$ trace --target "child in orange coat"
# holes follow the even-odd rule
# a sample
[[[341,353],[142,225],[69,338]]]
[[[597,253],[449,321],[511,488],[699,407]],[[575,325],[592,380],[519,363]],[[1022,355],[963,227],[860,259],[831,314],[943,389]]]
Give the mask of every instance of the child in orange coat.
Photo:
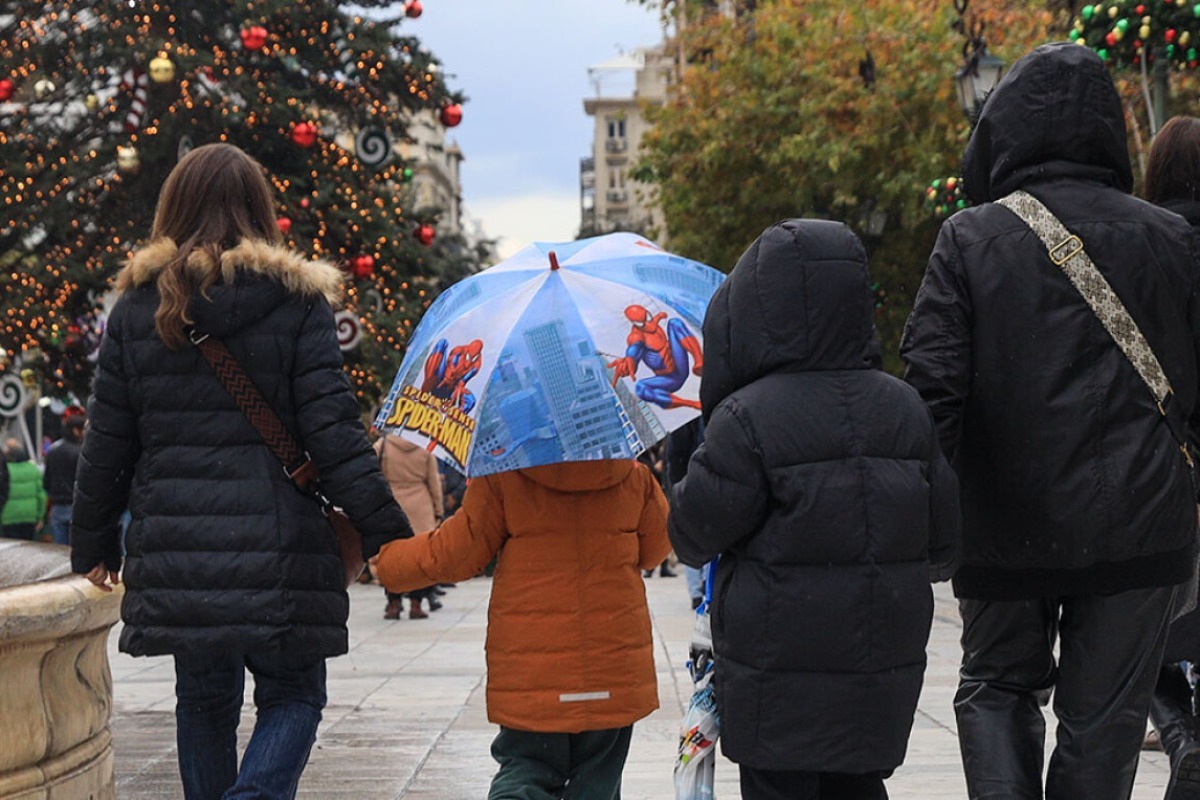
[[[647,467],[631,460],[607,460],[549,465],[485,476],[470,481],[460,510],[433,531],[385,545],[377,559],[378,576],[389,591],[402,592],[433,583],[469,580],[497,556],[486,637],[488,718],[501,726],[491,752],[500,765],[488,794],[491,800],[516,796],[521,787],[536,787],[557,798],[569,785],[586,786],[597,797],[617,797],[634,723],[658,707],[650,621],[641,571],[659,565],[669,552],[666,499]]]

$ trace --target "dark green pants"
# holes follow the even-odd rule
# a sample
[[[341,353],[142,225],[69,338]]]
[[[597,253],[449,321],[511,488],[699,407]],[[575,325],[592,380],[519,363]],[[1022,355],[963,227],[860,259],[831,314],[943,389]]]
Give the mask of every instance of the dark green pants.
[[[584,732],[575,734],[526,732],[502,727],[491,747],[492,756],[500,765],[491,785],[487,800],[620,800],[621,777],[631,740],[632,729],[632,725],[621,728]]]

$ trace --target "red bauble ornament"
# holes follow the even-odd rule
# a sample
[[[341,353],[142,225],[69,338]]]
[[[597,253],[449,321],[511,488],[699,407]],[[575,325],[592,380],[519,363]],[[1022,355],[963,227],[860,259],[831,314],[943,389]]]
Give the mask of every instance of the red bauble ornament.
[[[405,4],[405,14],[410,18],[417,19],[423,12],[423,7],[420,0],[411,0]]]
[[[302,198],[299,202],[300,207],[303,209],[308,209],[311,205],[309,198],[305,197],[307,198]]]
[[[296,145],[305,148],[310,148],[316,143],[318,136],[318,130],[316,126],[311,123],[302,121],[298,123],[294,123],[291,130],[291,138]]]
[[[442,108],[440,112],[440,120],[445,127],[455,127],[461,122],[463,115],[462,106],[456,103]]]
[[[433,242],[435,235],[435,228],[427,223],[420,225],[415,234],[416,237],[423,245],[428,246]]]
[[[361,254],[352,259],[351,265],[353,275],[357,278],[364,278],[368,277],[372,274],[375,264],[375,260],[373,256],[369,254]]]
[[[1116,45],[1117,41],[1115,36],[1111,31],[1105,36],[1105,41],[1110,47]]]
[[[9,79],[2,79],[0,82],[0,101],[8,101],[13,96],[15,89],[15,85],[13,81]]]
[[[281,232],[285,235],[289,233],[292,227],[292,220],[287,217],[282,216],[277,219],[277,224]]]
[[[248,50],[258,50],[265,46],[268,38],[268,32],[266,28],[260,25],[251,25],[241,30],[239,34],[243,45]]]
[[[1174,43],[1178,35],[1177,31],[1172,28],[1166,31],[1165,36],[1165,40],[1169,43]]]

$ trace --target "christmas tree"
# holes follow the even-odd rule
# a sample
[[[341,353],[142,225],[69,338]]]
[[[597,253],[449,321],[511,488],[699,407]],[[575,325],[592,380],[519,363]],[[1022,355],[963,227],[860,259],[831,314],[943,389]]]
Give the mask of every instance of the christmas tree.
[[[290,245],[312,257],[333,260],[348,271],[347,302],[338,320],[349,374],[366,408],[390,385],[410,327],[437,291],[442,275],[480,260],[460,239],[436,237],[436,209],[410,209],[412,166],[394,152],[414,114],[431,113],[449,128],[462,120],[461,95],[446,89],[436,60],[410,33],[421,1],[360,0],[351,8],[372,17],[355,16],[346,3],[285,0],[157,0],[78,3],[70,0],[5,0],[0,7],[0,271],[0,343],[14,368],[34,371],[47,395],[86,397],[110,280],[131,250],[147,238],[160,185],[185,151],[203,143],[223,141],[240,146],[264,165],[277,192],[279,225]]]

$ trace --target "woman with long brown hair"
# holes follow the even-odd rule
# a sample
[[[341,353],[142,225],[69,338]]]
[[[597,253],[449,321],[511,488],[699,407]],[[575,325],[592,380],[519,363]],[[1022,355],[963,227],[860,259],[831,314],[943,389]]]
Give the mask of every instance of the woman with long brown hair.
[[[175,658],[179,763],[186,800],[294,797],[325,705],[325,658],[347,652],[348,599],[339,551],[329,523],[312,497],[298,490],[194,343],[211,336],[222,341],[317,468],[323,492],[353,520],[368,558],[387,540],[412,533],[379,470],[341,362],[331,305],[340,297],[341,273],[329,263],[308,260],[282,246],[270,187],[259,164],[234,146],[213,143],[184,156],[162,186],[150,241],[135,252],[117,278],[118,300],[109,318],[89,406],[89,433],[79,462],[71,535],[73,569],[103,588],[124,578],[120,649],[135,656],[170,654]],[[239,770],[236,745],[246,668],[254,675],[257,721]],[[126,506],[131,514],[123,565],[117,523]]]
[[[1180,800],[1200,796],[1200,723],[1195,712],[1200,700],[1189,676],[1190,664],[1200,663],[1200,609],[1196,609],[1175,620],[1171,625],[1161,667],[1150,706],[1150,719],[1170,760],[1171,774],[1164,800]],[[1182,216],[1195,228],[1200,227],[1200,118],[1179,116],[1169,120],[1157,134],[1150,149],[1143,186],[1145,199]]]

